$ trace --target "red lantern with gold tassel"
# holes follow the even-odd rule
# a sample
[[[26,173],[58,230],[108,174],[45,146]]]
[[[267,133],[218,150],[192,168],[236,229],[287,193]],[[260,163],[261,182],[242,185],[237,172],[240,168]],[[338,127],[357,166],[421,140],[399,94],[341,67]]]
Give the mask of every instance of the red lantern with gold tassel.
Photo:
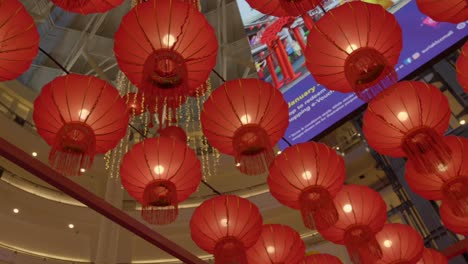
[[[29,68],[32,62],[37,55],[39,50],[39,35],[34,20],[29,14],[20,1],[16,0],[1,0],[0,3],[0,82],[12,80],[18,77]]]
[[[343,263],[340,259],[335,256],[327,254],[314,254],[306,257],[305,258],[302,264],[343,264]]]
[[[211,254],[214,254],[216,264],[234,263],[239,264],[247,264],[246,251],[256,243],[262,232],[262,217],[257,207],[252,203],[246,199],[232,195],[222,195],[206,200],[198,207],[195,210],[190,221],[191,236],[194,242],[202,249]]]
[[[164,105],[174,111],[180,104],[173,102],[184,101],[192,90],[196,89],[205,83],[211,71],[215,65],[218,47],[216,36],[213,29],[202,14],[192,4],[176,0],[150,0],[139,4],[125,15],[120,26],[115,35],[114,50],[119,67],[134,85],[142,91],[149,100],[156,100],[149,106],[159,112]]]
[[[315,229],[315,225],[322,229],[324,229],[334,224],[338,219],[338,213],[333,202],[333,198],[343,186],[346,175],[344,161],[334,150],[323,144],[314,142],[308,142],[295,145],[285,149],[281,154],[276,157],[269,170],[270,173],[267,180],[271,194],[279,201],[283,204],[294,209],[300,209],[305,226],[311,229]]]
[[[67,11],[77,13],[83,14],[102,13],[106,12],[122,4],[124,0],[51,0],[54,4]]]
[[[455,233],[460,234],[466,236],[468,236],[468,217],[463,217],[455,215],[453,211],[451,209],[447,204],[442,203],[440,207],[440,216],[443,223],[445,227]]]
[[[201,164],[193,150],[192,150],[184,143],[169,137],[148,138],[133,146],[124,156],[120,168],[122,184],[129,194],[139,202],[142,206],[142,218],[150,224],[162,225],[171,223],[175,221],[178,215],[178,207],[179,203],[187,199],[197,188],[202,179]]]
[[[263,226],[261,235],[257,242],[252,247],[248,249],[246,254],[247,256],[248,263],[277,264],[277,263],[288,264],[300,264],[305,253],[305,244],[298,233],[289,226],[277,224],[268,224]]]
[[[433,85],[414,81],[404,81],[396,84],[381,93],[369,103],[363,118],[363,130],[369,145],[381,154],[396,157],[406,157],[413,162],[415,169],[422,173],[433,173],[438,171],[450,161],[451,152],[442,139],[442,135],[448,128],[451,113],[447,99],[443,93]]]
[[[379,243],[383,253],[382,259],[368,261],[369,264],[393,264],[397,263],[416,264],[421,259],[424,249],[424,243],[420,234],[413,228],[407,225],[395,223],[390,224],[386,224],[382,230],[376,235],[376,238]]]
[[[466,43],[465,43],[461,49],[461,52],[458,59],[456,63],[456,70],[458,83],[459,83],[466,93],[468,93],[468,42]]]
[[[448,264],[448,262],[447,257],[438,251],[430,248],[425,248],[423,252],[423,256],[422,257],[416,264]]]
[[[79,175],[90,168],[93,162],[95,154],[103,154],[115,147],[126,133],[129,120],[125,103],[120,96],[117,90],[108,83],[95,77],[72,74],[56,78],[44,87],[34,103],[33,119],[39,134],[52,148],[49,155],[49,162],[54,169],[66,175]]]
[[[327,12],[315,25],[308,36],[307,47],[305,54],[307,67],[317,82],[332,90],[345,93],[354,91],[361,100],[369,101],[385,88],[397,82],[397,75],[394,68],[398,61],[402,46],[402,30],[395,17],[381,6],[376,4],[371,4],[359,1],[354,1],[346,3]]]
[[[468,139],[454,136],[443,137],[443,141],[447,146],[452,154],[450,159],[445,165],[441,165],[436,172],[428,174],[420,173],[416,171],[414,162],[410,160],[406,165],[406,180],[411,189],[416,193],[429,200],[442,200],[443,203],[450,207],[454,214],[461,217],[468,217],[468,155]]]
[[[419,10],[424,14],[432,18],[433,20],[441,22],[448,22],[457,24],[468,20],[468,2],[465,0],[446,0],[442,1],[438,0],[416,0]]]
[[[334,225],[326,229],[318,229],[319,232],[325,239],[337,244],[345,245],[353,263],[358,264],[371,257],[377,259],[382,257],[382,251],[378,242],[374,236],[384,227],[387,216],[386,204],[379,194],[375,191],[366,186],[352,185],[346,185],[334,198],[335,207],[338,209],[339,219]]]
[[[224,154],[234,156],[236,164],[240,171],[249,175],[255,175],[265,172],[275,156],[273,148],[284,134],[289,124],[289,117],[288,106],[281,93],[270,84],[257,79],[240,79],[226,82],[214,91],[204,103],[200,118],[203,131],[210,144]]]

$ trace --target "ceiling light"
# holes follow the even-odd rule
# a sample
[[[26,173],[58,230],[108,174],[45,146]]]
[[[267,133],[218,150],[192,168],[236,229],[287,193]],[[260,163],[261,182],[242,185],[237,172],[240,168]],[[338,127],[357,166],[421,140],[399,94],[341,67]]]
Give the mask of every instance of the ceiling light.
[[[81,168],[80,171],[82,173],[86,172],[87,171],[83,168]]]
[[[337,145],[336,150],[340,150],[340,146],[339,148]]]
[[[278,155],[282,153],[279,149],[277,152]]]
[[[13,211],[16,215],[17,214],[19,213],[19,209],[15,208],[14,207]]]
[[[240,167],[241,165],[241,163],[236,163],[236,167]]]
[[[359,133],[356,135],[360,137],[362,135]]]
[[[466,123],[467,122],[463,119],[459,121],[460,126],[461,125],[465,125]]]
[[[35,157],[39,154],[36,152],[32,152],[32,156]]]
[[[71,230],[72,228],[73,230],[74,226],[73,224],[69,224],[68,226]]]

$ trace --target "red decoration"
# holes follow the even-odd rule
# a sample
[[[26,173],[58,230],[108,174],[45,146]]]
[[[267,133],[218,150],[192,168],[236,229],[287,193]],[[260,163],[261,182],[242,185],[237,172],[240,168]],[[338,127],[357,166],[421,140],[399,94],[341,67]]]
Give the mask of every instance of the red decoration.
[[[282,0],[246,0],[247,2],[251,7],[251,8],[255,9],[264,14],[266,14],[272,16],[281,17],[286,16],[290,16],[286,11],[281,5]]]
[[[457,79],[462,88],[464,89],[465,93],[468,93],[468,42],[466,42],[463,47],[462,46],[461,52],[456,64]]]
[[[139,115],[145,112],[145,108],[144,101],[143,97],[141,93],[129,93],[123,96],[123,100],[126,102],[127,106],[128,113],[131,115]]]
[[[177,218],[178,212],[178,204],[188,198],[197,188],[202,178],[201,165],[194,151],[190,149],[187,145],[171,138],[165,137],[152,138],[147,139],[133,146],[129,152],[127,152],[123,158],[120,169],[122,184],[132,197],[142,204],[142,218],[149,223],[161,225],[172,223]]]
[[[446,0],[442,1],[438,0],[416,0],[418,7],[422,13],[432,18],[433,20],[441,22],[460,23],[468,20],[468,2],[465,0]]]
[[[175,98],[187,96],[190,92],[206,82],[212,69],[215,65],[218,47],[215,32],[203,15],[191,4],[178,1],[156,0],[150,0],[137,5],[124,17],[120,26],[115,35],[114,49],[119,66],[133,84],[147,94],[157,97],[170,97]]]
[[[276,157],[269,169],[270,173],[267,180],[271,194],[279,201],[283,204],[294,209],[300,209],[305,226],[311,229],[315,229],[315,223],[320,229],[324,229],[334,224],[338,219],[338,213],[333,203],[333,198],[343,186],[346,175],[344,162],[341,156],[337,155],[335,151],[324,144],[312,142],[297,144],[284,150],[281,154]]]
[[[414,164],[416,170],[426,173],[437,172],[440,167],[446,165],[450,159],[450,149],[443,143],[442,136],[448,127],[451,114],[447,98],[434,86],[422,82],[404,81],[398,83],[381,93],[369,103],[368,108],[364,115],[363,131],[370,146],[380,153],[394,157],[408,157]]]
[[[18,77],[29,68],[32,62],[37,55],[39,46],[39,35],[34,21],[19,0],[0,0],[0,82],[12,80]]]
[[[260,236],[262,231],[262,217],[257,207],[249,201],[243,198],[232,195],[222,195],[204,201],[200,206],[195,209],[190,222],[191,235],[194,242],[201,248],[211,254],[214,254],[216,264],[232,263],[241,264],[246,264],[247,262],[245,251],[256,243]]]
[[[95,77],[72,74],[55,78],[52,82],[44,86],[40,94],[35,100],[33,117],[38,133],[52,148],[49,157],[49,162],[53,168],[66,175],[78,175],[91,167],[95,154],[103,154],[115,147],[121,138],[125,135],[129,119],[125,103],[120,96],[117,90],[108,83]]]
[[[308,37],[307,48],[305,54],[307,67],[317,82],[332,90],[346,93],[354,91],[362,100],[368,101],[385,88],[397,82],[397,75],[394,69],[402,49],[402,31],[395,17],[381,6],[376,4],[371,4],[359,1],[352,1],[344,4],[329,11],[318,21]]]
[[[183,143],[186,144],[187,144],[187,136],[185,132],[182,128],[175,126],[169,126],[158,131],[161,137],[168,137]]]
[[[305,253],[305,244],[298,233],[289,226],[277,224],[269,224],[263,226],[261,235],[256,244],[246,251],[248,263],[277,264],[275,263],[292,264],[300,264]]]
[[[212,146],[216,148],[221,152],[228,155],[234,156],[237,167],[244,173],[251,175],[259,174],[265,171],[275,156],[273,148],[284,134],[289,124],[289,117],[288,106],[281,93],[270,84],[257,79],[239,79],[226,82],[212,93],[204,104],[200,119],[202,126],[203,132]]]
[[[104,13],[122,4],[124,0],[51,0],[54,4],[67,11],[77,13],[83,14],[100,13]]]
[[[376,235],[376,238],[379,243],[383,253],[383,258],[368,263],[377,264],[392,264],[396,263],[415,264],[421,259],[424,249],[424,243],[420,234],[410,226],[402,224],[386,224],[382,230]]]
[[[425,248],[423,252],[423,256],[422,257],[416,264],[448,264],[448,261],[446,257],[438,251],[433,249],[427,248]]]
[[[334,200],[335,205],[338,210],[339,220],[332,227],[325,229],[318,229],[319,233],[326,239],[336,244],[344,244],[348,250],[351,260],[356,264],[362,263],[362,260],[373,256],[378,258],[382,256],[382,252],[375,236],[383,227],[387,217],[386,204],[378,193],[366,186],[352,185],[347,185],[338,193]]]
[[[442,204],[440,208],[440,216],[443,223],[447,228],[448,229],[455,233],[460,234],[466,236],[468,236],[468,217],[462,217],[455,215],[448,205],[447,205],[443,203]]]
[[[304,259],[303,264],[343,264],[343,262],[338,258],[332,255],[326,254],[314,254],[309,256],[308,256]]]
[[[418,173],[415,168],[414,162],[408,160],[406,167],[406,180],[413,191],[428,200],[441,200],[448,205],[455,214],[462,217],[468,217],[468,194],[466,191],[468,188],[468,139],[452,136],[448,136],[442,140],[448,147],[452,154],[448,163],[439,167],[437,172],[429,174]]]

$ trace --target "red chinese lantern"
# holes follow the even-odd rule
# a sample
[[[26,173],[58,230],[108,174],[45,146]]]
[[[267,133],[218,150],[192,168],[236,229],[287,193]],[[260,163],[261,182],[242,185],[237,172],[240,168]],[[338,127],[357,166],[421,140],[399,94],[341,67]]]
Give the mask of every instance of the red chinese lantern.
[[[129,194],[139,202],[142,206],[141,214],[143,219],[151,224],[162,225],[172,223],[178,217],[178,204],[188,198],[197,188],[202,178],[201,165],[195,152],[188,147],[183,143],[168,137],[148,138],[133,146],[130,151],[124,155],[120,168],[120,172],[123,187],[127,190]]]
[[[282,2],[286,2],[283,0],[247,0],[245,1],[249,4],[251,8],[255,9],[264,14],[266,14],[272,16],[281,17],[286,16],[290,16],[287,11],[283,8],[282,3]]]
[[[461,52],[456,64],[457,79],[459,83],[466,93],[468,92],[468,42],[466,43],[465,43],[461,50]]]
[[[385,88],[397,82],[397,75],[394,68],[398,61],[402,46],[402,31],[395,17],[381,6],[376,4],[371,4],[359,1],[352,1],[344,4],[327,12],[315,25],[308,37],[307,48],[305,54],[307,67],[317,82],[332,90],[345,93],[354,91],[361,100],[368,101]]]
[[[338,209],[339,219],[332,227],[325,229],[318,229],[319,233],[326,239],[336,244],[340,244],[345,245],[349,253],[351,260],[356,264],[362,263],[361,261],[372,256],[376,258],[382,257],[382,252],[375,236],[384,226],[387,216],[386,204],[378,193],[366,186],[352,185],[347,185],[337,194],[334,200],[335,206]]]
[[[421,259],[424,249],[424,243],[420,234],[410,226],[402,224],[386,224],[382,230],[376,235],[376,238],[379,243],[383,253],[382,258],[368,263],[377,264],[392,264],[396,263],[415,264]]]
[[[257,207],[249,201],[243,198],[232,195],[221,195],[205,201],[195,209],[190,222],[191,235],[194,242],[201,248],[211,254],[214,254],[216,264],[232,263],[243,264],[247,264],[246,254],[246,250],[254,245],[260,237],[262,230],[262,217]]]
[[[201,85],[205,83],[216,62],[218,46],[214,30],[200,12],[190,3],[172,0],[149,0],[134,7],[129,13],[125,15],[120,26],[115,35],[114,50],[119,67],[126,75],[132,83],[145,93],[158,97],[176,97],[187,96],[192,89],[196,89]]]
[[[343,262],[338,258],[332,255],[326,254],[314,254],[309,256],[308,256],[304,259],[303,264],[343,264]]]
[[[289,226],[277,224],[269,224],[263,226],[261,235],[255,245],[248,249],[246,254],[247,256],[248,263],[275,264],[279,263],[286,264],[300,264],[304,257],[305,251],[305,244],[298,233]]]
[[[448,264],[448,261],[446,257],[438,251],[433,249],[427,248],[425,248],[423,252],[423,256],[422,257],[417,263],[418,264]]]
[[[34,21],[19,0],[1,0],[0,3],[0,82],[12,80],[18,77],[29,68],[32,62],[38,53],[39,45],[39,35]]]
[[[234,156],[236,164],[240,171],[249,175],[264,173],[275,156],[273,148],[284,134],[289,124],[289,117],[288,106],[281,93],[270,84],[257,79],[239,79],[226,82],[212,93],[203,106],[200,119],[203,131],[210,144],[224,154]]]
[[[416,0],[419,10],[424,14],[432,18],[433,20],[441,22],[460,23],[468,20],[468,2],[465,0],[446,0],[442,1],[438,0]]]
[[[447,205],[443,203],[440,207],[440,216],[443,223],[445,227],[455,233],[460,234],[466,236],[468,236],[468,217],[462,217],[455,215],[448,205]]]
[[[95,154],[103,154],[115,147],[126,133],[129,119],[125,103],[120,96],[117,90],[108,83],[95,77],[72,74],[58,77],[51,82],[44,86],[40,94],[35,100],[33,118],[39,135],[52,147],[49,157],[49,163],[56,170],[66,175],[79,175],[91,167]]]
[[[158,131],[160,136],[163,137],[168,137],[183,143],[186,144],[187,144],[187,136],[185,132],[182,128],[175,126],[168,126]]]
[[[128,113],[131,115],[139,115],[145,112],[145,108],[144,101],[143,97],[141,93],[129,93],[123,96],[123,100],[126,102],[127,106]]]
[[[437,172],[429,174],[418,173],[415,168],[414,162],[408,160],[406,167],[406,180],[411,189],[416,193],[429,200],[441,200],[450,207],[454,214],[463,217],[468,217],[468,194],[466,191],[468,188],[468,161],[468,139],[453,136],[449,136],[442,139],[447,146],[452,154],[450,160],[446,164],[439,167]]]
[[[124,0],[51,0],[55,5],[67,11],[77,13],[83,14],[100,13],[104,13],[122,4]]]
[[[315,229],[316,224],[320,229],[324,229],[334,224],[338,219],[338,213],[333,202],[333,198],[343,186],[346,175],[344,161],[334,150],[323,144],[314,142],[308,142],[295,145],[284,150],[281,154],[276,157],[269,170],[270,173],[267,180],[271,194],[281,203],[293,209],[300,209],[305,226],[311,229]]]
[[[413,162],[415,169],[420,172],[427,173],[437,172],[440,167],[446,165],[450,159],[450,149],[443,143],[442,135],[448,128],[451,113],[447,98],[434,86],[422,82],[404,81],[396,84],[381,93],[369,103],[368,108],[364,115],[363,122],[363,131],[370,146],[380,153],[394,157],[406,157]]]

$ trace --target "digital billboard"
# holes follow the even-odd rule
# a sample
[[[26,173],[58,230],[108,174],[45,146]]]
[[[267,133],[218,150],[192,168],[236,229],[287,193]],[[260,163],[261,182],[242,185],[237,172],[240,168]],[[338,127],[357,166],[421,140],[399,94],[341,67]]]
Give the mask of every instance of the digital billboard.
[[[290,125],[285,135],[286,139],[293,144],[305,142],[315,137],[334,124],[364,104],[353,94],[344,94],[327,90],[316,82],[305,67],[303,53],[301,49],[301,37],[305,43],[308,33],[301,18],[297,18],[294,22],[280,31],[278,35],[287,57],[287,62],[283,57],[281,66],[280,59],[268,55],[271,51],[262,42],[262,38],[269,30],[269,26],[274,24],[277,18],[266,16],[251,8],[244,0],[237,0],[259,77],[264,80],[273,84],[283,92],[285,98],[289,105]],[[422,14],[418,9],[414,0],[385,0],[386,8],[395,15],[402,28],[403,34],[403,49],[401,53],[399,62],[396,66],[396,70],[400,79],[404,78],[430,60],[468,35],[468,24],[464,22],[459,24],[439,23]],[[309,13],[313,19],[318,20],[324,14],[319,10],[314,10]],[[326,2],[325,10],[330,9],[340,4],[340,0]],[[279,148],[283,149],[288,145],[281,141]],[[289,70],[285,69],[284,64],[290,65]]]

